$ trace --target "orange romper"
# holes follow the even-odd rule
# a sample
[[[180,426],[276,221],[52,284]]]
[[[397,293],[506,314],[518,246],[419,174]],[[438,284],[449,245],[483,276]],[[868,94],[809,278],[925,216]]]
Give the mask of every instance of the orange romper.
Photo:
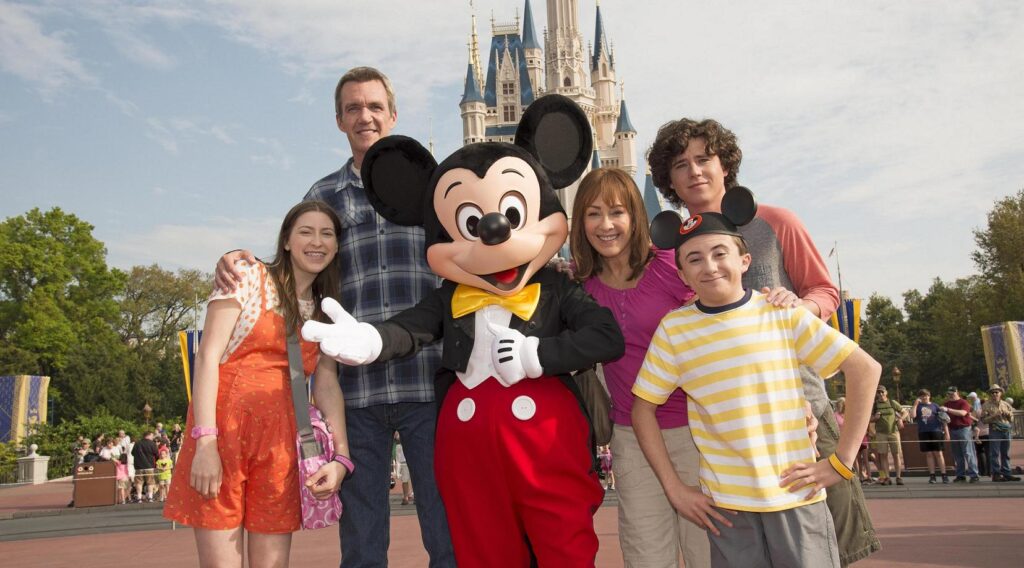
[[[196,528],[227,530],[242,526],[252,533],[289,533],[299,530],[301,518],[296,446],[296,430],[291,393],[284,320],[282,316],[266,308],[266,268],[260,263],[256,269],[259,273],[260,310],[243,328],[251,327],[251,331],[219,367],[219,387],[216,405],[216,425],[219,431],[217,445],[222,463],[223,479],[219,495],[213,499],[203,498],[189,483],[192,462],[196,451],[196,441],[189,436],[185,438],[177,463],[164,511],[165,518]],[[300,342],[305,375],[309,376],[315,368],[319,352],[317,343]],[[190,432],[194,424],[193,412],[190,404],[185,432]]]

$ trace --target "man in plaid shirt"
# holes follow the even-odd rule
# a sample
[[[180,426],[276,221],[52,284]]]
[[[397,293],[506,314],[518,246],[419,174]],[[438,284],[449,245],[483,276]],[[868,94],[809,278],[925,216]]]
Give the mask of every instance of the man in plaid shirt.
[[[342,568],[386,565],[389,534],[388,484],[393,433],[399,431],[417,496],[416,503],[424,544],[430,557],[430,566],[455,566],[445,513],[434,482],[433,465],[436,408],[433,384],[434,373],[440,366],[440,345],[426,347],[414,357],[358,367],[339,367],[339,376],[346,403],[346,418],[351,456],[360,471],[342,485],[341,496],[345,510],[340,522]],[[440,283],[426,263],[423,228],[396,225],[378,216],[366,197],[359,171],[365,154],[375,141],[388,135],[398,119],[394,96],[388,77],[371,67],[357,67],[345,73],[335,91],[336,123],[349,141],[353,156],[339,169],[315,183],[303,199],[320,199],[332,205],[342,221],[339,252],[341,260],[341,305],[359,322],[380,322],[414,305]],[[240,257],[256,261],[247,250],[226,254],[218,264],[216,284],[225,289],[241,279],[233,265]]]

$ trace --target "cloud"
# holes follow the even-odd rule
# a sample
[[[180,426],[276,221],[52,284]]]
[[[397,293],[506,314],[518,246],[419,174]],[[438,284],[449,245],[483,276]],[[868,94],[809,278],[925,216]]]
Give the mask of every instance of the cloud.
[[[251,140],[267,150],[267,153],[254,155],[250,156],[251,163],[260,164],[284,170],[290,170],[295,161],[287,151],[284,145],[278,140],[274,138],[256,137]]]
[[[140,109],[138,105],[131,101],[123,98],[108,90],[104,90],[104,98],[113,105],[123,114],[133,118],[139,116]]]
[[[180,224],[160,224],[140,233],[134,231],[129,235],[106,236],[104,239],[108,249],[110,265],[125,268],[137,265],[148,265],[156,262],[166,269],[190,268],[211,271],[221,255],[228,251],[241,247],[251,250],[259,257],[273,256],[275,236],[280,225],[280,219],[272,218],[238,219],[215,217],[196,225]]]
[[[148,127],[146,137],[154,141],[170,154],[178,154],[178,145],[176,137],[173,131],[165,125],[161,119],[155,118],[150,118],[145,121]]]
[[[308,86],[303,85],[297,94],[287,100],[290,102],[295,102],[306,106],[310,106],[317,100],[311,93]]]
[[[52,98],[57,91],[70,85],[95,85],[97,80],[76,56],[74,48],[67,40],[69,32],[65,31],[45,32],[40,20],[46,10],[8,2],[0,2],[0,68],[30,84],[47,99]]]
[[[346,2],[342,10],[336,2],[324,0],[300,0],[284,3],[268,0],[229,0],[207,3],[202,10],[205,22],[223,30],[232,40],[274,57],[285,71],[306,80],[336,80],[346,69],[359,65],[371,65],[379,68],[392,78],[399,96],[400,112],[415,116],[429,115],[432,95],[448,90],[453,83],[462,81],[465,65],[452,65],[452,61],[465,61],[465,40],[469,27],[469,8],[461,4],[444,2],[403,2],[398,16],[395,3],[360,0]],[[290,101],[305,104],[314,102],[303,89]],[[452,95],[452,116],[458,118],[457,99],[460,92]],[[423,22],[430,22],[429,28],[424,28]]]
[[[193,141],[199,138],[213,138],[226,145],[232,145],[236,143],[234,138],[228,132],[229,127],[213,123],[209,119],[193,117],[174,117],[164,118],[150,117],[145,122],[147,126],[146,136],[153,140],[171,154],[178,154],[178,139]]]
[[[863,291],[877,290],[896,299],[908,287],[926,288],[934,276],[950,279],[972,273],[970,229],[981,226],[995,199],[1024,187],[1024,106],[1017,100],[1024,89],[1024,4],[1011,0],[975,3],[952,0],[775,3],[770,8],[754,0],[719,3],[606,0],[601,5],[605,29],[615,48],[617,78],[624,81],[640,161],[661,123],[680,117],[715,117],[738,134],[745,156],[739,180],[753,189],[761,201],[791,208],[807,223],[817,244],[839,241],[844,263],[844,281]],[[208,40],[208,33],[252,51],[254,66],[269,64],[295,78],[288,112],[304,112],[299,105],[328,104],[334,82],[346,68],[370,64],[386,72],[395,83],[399,106],[399,131],[425,140],[430,117],[440,158],[461,143],[459,110],[470,18],[467,3],[310,0],[235,0],[139,3],[122,0],[82,0],[65,6],[16,4],[0,0],[0,68],[44,94],[75,86],[96,87],[101,67],[83,63],[85,21],[135,66],[171,71],[188,60],[165,38],[176,30]],[[172,155],[189,142],[208,138],[220,144],[249,145],[251,163],[301,172],[307,165],[281,142],[290,138],[269,125],[255,139],[250,125],[223,124],[175,110],[159,110],[164,115],[141,118],[147,135]],[[490,39],[489,13],[498,23],[510,21],[523,0],[481,0],[475,3],[484,62]],[[143,107],[163,103],[146,99],[130,102],[105,86],[108,101],[128,117],[148,117]],[[580,27],[585,45],[594,38],[594,2],[579,2]],[[546,28],[544,2],[532,2],[538,37]],[[329,151],[348,158],[347,147]]]
[[[106,34],[115,49],[129,61],[150,69],[169,70],[178,65],[178,60],[170,52],[177,46],[159,46],[157,40],[159,27],[172,28],[203,21],[201,13],[177,2],[140,3],[121,0],[80,0],[73,5],[75,17],[93,22]]]

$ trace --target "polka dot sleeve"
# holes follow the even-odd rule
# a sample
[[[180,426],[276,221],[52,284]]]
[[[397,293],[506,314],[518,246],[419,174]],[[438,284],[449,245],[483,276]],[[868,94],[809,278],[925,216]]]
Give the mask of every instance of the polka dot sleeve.
[[[250,264],[242,262],[237,265],[243,274],[243,280],[233,292],[225,293],[216,288],[207,300],[233,299],[243,308],[233,330],[227,347],[221,359],[221,363],[226,362],[229,357],[250,332],[259,316],[261,309],[261,295],[259,291],[261,274],[266,272],[265,266],[261,263]]]

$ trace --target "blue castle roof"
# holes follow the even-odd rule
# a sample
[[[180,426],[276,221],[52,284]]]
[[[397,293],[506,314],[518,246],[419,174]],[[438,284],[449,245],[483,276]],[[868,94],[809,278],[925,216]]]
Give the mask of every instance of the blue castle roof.
[[[517,130],[518,126],[517,124],[509,124],[505,125],[501,125],[487,126],[485,129],[485,136],[490,137],[494,137],[499,136],[503,137],[510,136],[514,136]]]
[[[520,104],[525,107],[532,103],[535,97],[534,92],[527,69],[527,63],[523,48],[522,40],[518,34],[503,34],[492,37],[489,53],[489,58],[484,95],[485,104],[489,107],[497,107],[496,91],[497,87],[496,72],[499,60],[503,56],[506,45],[514,62],[518,58],[518,69],[520,84]]]
[[[649,221],[653,220],[655,216],[663,210],[659,192],[653,181],[652,175],[648,173],[645,177],[643,196],[642,195]]]
[[[630,132],[635,134],[637,132],[631,123],[628,113],[625,101],[623,99],[620,104],[620,113],[616,128],[616,133],[621,133]]]
[[[529,0],[526,0],[524,12],[523,39],[523,47],[526,49],[542,49],[538,41],[537,41],[534,29],[531,5]]]
[[[601,53],[604,52],[607,54],[610,66],[614,69],[614,63],[608,42],[607,35],[604,30],[603,21],[599,4],[596,9],[596,27],[594,39],[594,50],[592,55],[591,70],[596,70],[598,67]]]
[[[597,149],[595,148],[593,152],[591,166],[592,169],[597,169],[601,167],[600,159],[599,154]]]
[[[469,102],[483,102],[484,100],[479,88],[474,71],[472,63],[467,65],[467,73],[463,97],[460,102],[460,105]]]

